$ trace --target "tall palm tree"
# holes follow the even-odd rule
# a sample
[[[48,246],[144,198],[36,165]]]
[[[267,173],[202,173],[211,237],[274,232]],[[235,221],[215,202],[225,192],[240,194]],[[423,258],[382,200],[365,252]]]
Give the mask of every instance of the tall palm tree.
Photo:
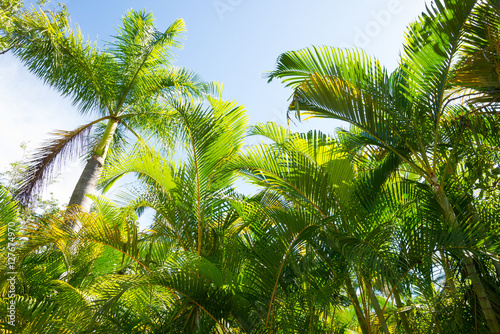
[[[360,51],[349,51],[326,47],[306,49],[281,55],[276,70],[270,73],[270,79],[278,78],[294,89],[294,95],[290,110],[307,116],[341,119],[361,130],[356,139],[360,145],[371,151],[380,151],[394,158],[399,166],[403,166],[422,179],[422,186],[427,187],[440,209],[443,220],[443,227],[449,227],[456,231],[467,230],[475,216],[473,206],[465,211],[460,205],[460,193],[471,193],[478,178],[462,172],[466,160],[475,154],[476,148],[481,146],[472,133],[478,130],[480,138],[491,138],[490,128],[492,119],[485,119],[473,112],[474,106],[456,104],[456,98],[447,90],[452,71],[452,66],[460,49],[466,42],[468,24],[477,7],[483,5],[484,1],[464,0],[436,1],[407,31],[405,47],[398,67],[390,76],[379,62]],[[500,333],[499,318],[496,314],[479,273],[472,252],[462,252],[461,260],[470,280],[491,333]],[[496,103],[488,107],[494,110]]]
[[[119,134],[127,131],[137,136],[140,130],[147,130],[147,135],[152,133],[153,114],[156,121],[163,116],[165,100],[188,94],[200,95],[207,86],[192,73],[182,68],[172,67],[172,48],[181,46],[178,40],[181,33],[186,30],[183,20],[176,20],[163,32],[156,30],[152,13],[129,11],[125,15],[113,41],[103,48],[84,40],[79,28],[71,29],[66,13],[46,13],[41,10],[23,11],[13,30],[7,37],[13,48],[14,55],[33,73],[65,96],[69,96],[82,114],[96,116],[95,120],[72,131],[58,131],[54,133],[55,137],[33,155],[25,180],[18,196],[27,203],[33,193],[40,190],[46,180],[50,177],[54,167],[68,157],[77,157],[87,150],[88,158],[85,167],[69,201],[69,205],[78,205],[89,211],[91,200],[84,195],[94,193],[96,184],[114,138]],[[101,121],[106,125],[93,143],[88,136],[92,128]]]

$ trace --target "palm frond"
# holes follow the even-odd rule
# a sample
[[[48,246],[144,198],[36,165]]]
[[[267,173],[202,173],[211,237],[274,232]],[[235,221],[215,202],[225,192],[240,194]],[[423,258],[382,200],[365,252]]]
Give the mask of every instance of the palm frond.
[[[99,52],[95,44],[85,41],[81,32],[78,27],[71,31],[68,17],[63,13],[46,13],[41,10],[24,11],[22,17],[10,37],[12,45],[16,45],[13,51],[29,69],[29,70],[66,96],[69,96],[82,113],[96,112],[101,113],[105,112],[111,105],[113,90],[110,86],[115,70],[115,65],[112,59],[108,54]]]
[[[56,138],[50,141],[47,141],[45,145],[37,150],[31,157],[22,182],[19,188],[17,196],[23,203],[28,204],[34,197],[38,193],[45,187],[47,181],[52,179],[54,171],[61,167],[65,161],[80,157],[87,148],[89,140],[89,136],[92,126],[98,121],[95,121],[82,126],[72,131],[68,131],[60,130],[53,133]]]
[[[2,223],[2,227],[8,223],[17,221],[19,214],[18,209],[18,205],[14,200],[13,202],[12,196],[4,186],[0,186],[0,220]]]
[[[170,163],[157,153],[153,151],[150,147],[140,143],[138,144],[131,154],[127,154],[123,153],[114,157],[108,163],[103,172],[102,178],[105,180],[102,184],[105,190],[109,189],[115,182],[128,173],[136,173],[145,177],[153,179],[165,190],[167,191],[175,187],[172,177],[171,167]]]

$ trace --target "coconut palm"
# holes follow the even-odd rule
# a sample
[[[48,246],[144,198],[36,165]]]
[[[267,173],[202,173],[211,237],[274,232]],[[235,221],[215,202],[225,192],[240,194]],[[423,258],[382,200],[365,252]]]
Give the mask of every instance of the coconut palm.
[[[458,51],[466,42],[466,28],[477,6],[483,5],[483,1],[437,1],[407,30],[405,47],[398,67],[390,76],[379,62],[360,51],[349,51],[326,47],[306,49],[281,55],[276,70],[270,73],[270,79],[278,78],[294,89],[294,96],[290,109],[304,115],[339,119],[348,122],[361,131],[357,142],[368,150],[381,151],[393,158],[412,173],[422,178],[422,185],[428,188],[439,205],[444,221],[442,226],[449,226],[457,231],[469,225],[474,209],[462,210],[458,201],[459,188],[470,193],[477,178],[466,178],[461,169],[465,160],[482,143],[475,141],[467,124],[472,124],[482,138],[490,138],[491,119],[481,118],[472,112],[473,106],[455,104],[456,99],[447,89],[452,66]],[[474,256],[468,252],[463,252],[461,260],[477,296],[488,327],[492,333],[500,333],[499,321],[476,266]]]
[[[85,40],[78,27],[71,29],[68,17],[65,13],[46,13],[40,10],[24,11],[12,33],[6,34],[15,55],[33,73],[62,94],[71,98],[81,114],[95,116],[94,120],[71,131],[56,131],[53,138],[33,154],[19,197],[26,203],[35,192],[41,190],[46,180],[50,178],[54,167],[69,157],[77,157],[87,151],[88,157],[85,167],[69,201],[69,205],[79,205],[88,211],[92,201],[84,195],[93,193],[111,144],[117,136],[124,136],[126,132],[139,136],[138,132],[147,128],[148,137],[152,132],[153,114],[156,121],[162,117],[165,101],[186,94],[198,95],[208,86],[200,82],[197,76],[185,69],[172,66],[172,48],[181,46],[178,40],[181,33],[186,30],[183,20],[176,20],[163,32],[156,30],[152,13],[131,11],[127,12],[114,40],[103,47]],[[106,124],[94,141],[89,139],[89,132],[99,123]]]

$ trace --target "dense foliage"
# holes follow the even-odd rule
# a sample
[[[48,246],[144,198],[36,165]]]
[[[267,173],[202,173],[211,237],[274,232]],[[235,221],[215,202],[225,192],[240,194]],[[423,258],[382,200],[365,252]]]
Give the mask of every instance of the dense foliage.
[[[11,193],[28,202],[26,189],[47,176],[35,168],[51,163],[62,149],[46,146],[25,166],[20,187],[0,187],[1,279],[0,326],[7,333],[500,333],[500,190],[499,83],[500,7],[496,0],[438,0],[407,30],[405,47],[396,70],[390,73],[375,59],[358,50],[317,47],[283,53],[268,79],[280,80],[294,91],[289,115],[340,119],[352,125],[348,131],[298,133],[272,123],[247,125],[246,110],[237,104],[223,100],[216,85],[205,83],[186,70],[173,69],[166,54],[170,51],[178,22],[161,34],[153,27],[151,14],[130,12],[124,18],[119,37],[111,49],[97,50],[68,26],[67,13],[49,15],[41,11],[17,11],[7,28],[2,28],[2,39],[35,74],[75,100],[83,112],[96,112],[100,117],[88,127],[88,139],[79,151],[103,158],[95,179],[102,194],[86,194],[92,208],[71,205],[65,210],[20,216],[20,206]],[[104,195],[129,173],[137,177],[136,186],[127,188],[119,205]],[[239,193],[235,184],[240,178],[252,183],[258,190],[250,196]],[[141,231],[137,219],[146,209],[155,213],[149,228]],[[244,147],[245,136],[260,136],[263,144]],[[119,134],[120,128],[135,134],[136,143]],[[9,307],[15,304],[15,327],[9,321]],[[78,69],[80,63],[90,66],[87,72]],[[14,276],[15,296],[9,294]],[[79,135],[66,132],[59,139]],[[139,67],[133,59],[144,61]]]

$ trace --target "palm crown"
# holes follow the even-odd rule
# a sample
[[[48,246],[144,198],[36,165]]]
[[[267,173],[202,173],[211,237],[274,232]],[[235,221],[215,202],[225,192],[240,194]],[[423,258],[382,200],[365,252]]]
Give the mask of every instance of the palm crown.
[[[178,40],[181,33],[186,30],[183,20],[177,20],[162,33],[155,28],[153,16],[149,13],[130,11],[125,15],[114,41],[102,50],[95,43],[85,42],[79,28],[70,29],[68,17],[63,14],[47,14],[41,11],[25,12],[20,25],[9,36],[11,44],[15,45],[14,54],[36,75],[66,96],[70,97],[81,113],[95,115],[97,119],[72,131],[60,131],[55,133],[56,137],[36,152],[20,192],[20,197],[26,201],[43,185],[43,181],[49,177],[55,164],[62,161],[64,154],[78,155],[86,145],[77,145],[82,139],[88,143],[88,135],[92,127],[99,122],[105,122],[107,126],[90,148],[90,158],[69,203],[81,205],[88,210],[91,201],[83,195],[93,192],[108,150],[115,134],[127,130],[138,136],[138,131],[147,129],[150,135],[152,128],[147,126],[152,114],[156,114],[156,120],[164,115],[165,101],[184,95],[199,95],[210,86],[201,82],[197,76],[185,69],[172,67],[172,48],[181,46]]]
[[[394,161],[387,175],[402,169],[421,177],[441,209],[445,225],[457,230],[462,226],[469,226],[474,210],[470,207],[465,213],[452,191],[467,188],[470,192],[482,171],[476,170],[488,165],[485,161],[477,162],[474,172],[459,175],[459,171],[481,150],[486,160],[490,157],[485,151],[495,146],[496,138],[491,131],[497,121],[491,116],[496,104],[483,105],[479,108],[469,103],[457,104],[457,96],[449,89],[455,63],[461,50],[467,49],[473,35],[478,32],[472,28],[483,23],[475,19],[485,6],[495,6],[492,2],[451,0],[446,2],[437,1],[409,28],[398,68],[390,76],[379,62],[360,51],[346,51],[328,47],[307,49],[286,53],[280,56],[276,70],[270,73],[270,79],[278,78],[294,89],[294,95],[290,110],[304,115],[339,119],[350,123],[358,130],[350,134],[351,146],[363,149],[367,153],[379,152],[381,158]],[[495,333],[500,332],[497,320],[469,253],[465,252],[462,258],[469,277],[473,283],[490,330]]]

